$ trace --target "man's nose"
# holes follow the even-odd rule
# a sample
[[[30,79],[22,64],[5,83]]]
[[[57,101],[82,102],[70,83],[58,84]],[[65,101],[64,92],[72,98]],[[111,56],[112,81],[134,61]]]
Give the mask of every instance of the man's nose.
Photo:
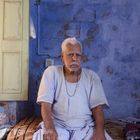
[[[73,60],[77,60],[77,55],[75,54],[73,54],[72,58]]]

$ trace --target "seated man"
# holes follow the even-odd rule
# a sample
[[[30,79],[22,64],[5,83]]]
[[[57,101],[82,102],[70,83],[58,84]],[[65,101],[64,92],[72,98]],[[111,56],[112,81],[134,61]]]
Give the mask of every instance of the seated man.
[[[41,127],[34,135],[33,139],[36,140],[44,139],[45,140],[112,140],[110,136],[106,132],[104,129],[104,115],[102,107],[108,107],[108,103],[106,98],[104,92],[101,82],[97,74],[93,71],[85,68],[81,68],[82,54],[82,46],[80,42],[75,38],[68,38],[63,41],[61,48],[62,50],[61,59],[62,57],[63,66],[51,66],[46,69],[43,75],[40,85],[38,94],[37,103],[41,104],[41,112],[43,121],[40,125]]]

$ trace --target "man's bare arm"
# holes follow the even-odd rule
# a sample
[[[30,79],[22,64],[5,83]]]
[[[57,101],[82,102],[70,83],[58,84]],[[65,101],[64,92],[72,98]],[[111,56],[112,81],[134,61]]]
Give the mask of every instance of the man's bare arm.
[[[104,114],[102,109],[102,105],[101,107],[100,105],[92,109],[92,113],[95,119],[95,131],[93,135],[93,140],[105,140],[104,125]]]
[[[56,130],[55,129],[54,123],[53,125],[52,114],[51,107],[52,107],[50,103],[43,102],[42,104],[41,102],[41,111],[42,119],[43,119],[46,130],[44,137],[44,140],[48,139],[51,140],[57,140],[57,136],[58,137]]]

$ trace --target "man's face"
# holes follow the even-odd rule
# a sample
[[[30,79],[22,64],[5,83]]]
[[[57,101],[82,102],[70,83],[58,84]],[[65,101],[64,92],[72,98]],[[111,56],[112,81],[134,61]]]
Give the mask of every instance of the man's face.
[[[63,50],[61,57],[62,55],[62,60],[66,68],[71,72],[78,72],[76,71],[80,70],[81,64],[81,60],[82,54],[81,49],[79,45],[73,45],[69,44],[69,47],[68,45],[64,51]]]

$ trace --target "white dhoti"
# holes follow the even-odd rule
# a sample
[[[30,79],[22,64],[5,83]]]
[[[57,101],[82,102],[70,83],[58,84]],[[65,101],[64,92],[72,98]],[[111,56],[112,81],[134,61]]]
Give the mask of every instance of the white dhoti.
[[[94,130],[92,126],[86,126],[80,129],[74,130],[70,130],[57,126],[55,128],[57,132],[58,136],[58,140],[91,140],[91,139],[93,135]],[[43,140],[43,135],[45,130],[44,125],[44,124],[45,123],[41,122],[38,127],[38,131],[35,132],[33,136],[33,140]],[[112,139],[106,132],[105,130],[105,132],[106,140],[112,140]]]

